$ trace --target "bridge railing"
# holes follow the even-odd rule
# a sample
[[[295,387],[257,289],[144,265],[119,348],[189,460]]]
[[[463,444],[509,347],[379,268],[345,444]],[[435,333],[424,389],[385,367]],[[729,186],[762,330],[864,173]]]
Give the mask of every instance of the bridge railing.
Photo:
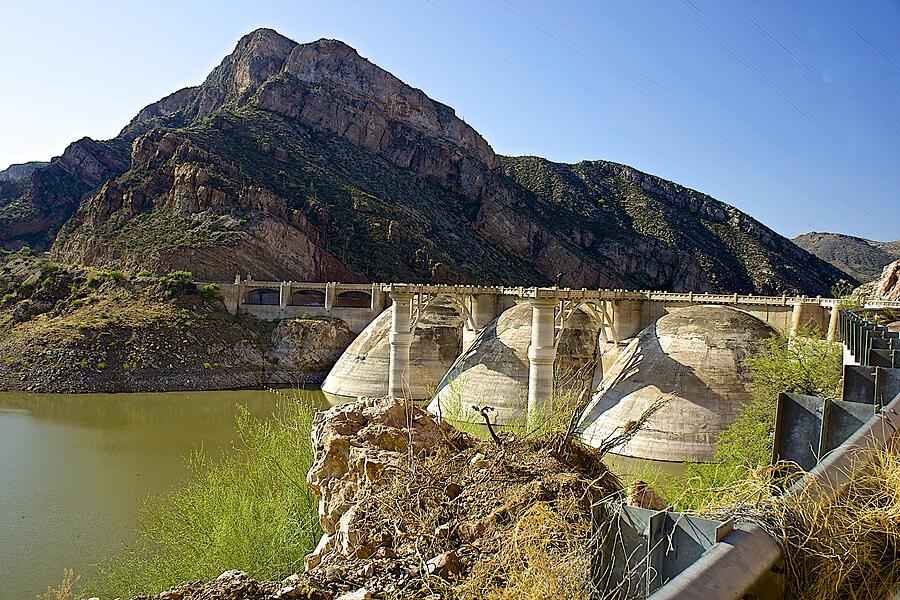
[[[374,289],[387,293],[409,293],[438,295],[453,294],[467,295],[486,294],[514,296],[524,298],[553,298],[579,300],[646,300],[666,302],[694,302],[698,303],[790,305],[800,303],[814,303],[828,307],[836,305],[837,300],[832,298],[797,296],[769,296],[738,294],[716,294],[705,292],[668,292],[649,290],[597,289],[558,287],[498,286],[409,283],[391,283],[291,282],[241,280],[232,283],[243,285],[246,289],[289,286],[293,289],[324,290],[330,288],[345,291],[367,291]],[[900,308],[900,302],[871,301],[879,306]],[[218,285],[231,285],[230,281]]]

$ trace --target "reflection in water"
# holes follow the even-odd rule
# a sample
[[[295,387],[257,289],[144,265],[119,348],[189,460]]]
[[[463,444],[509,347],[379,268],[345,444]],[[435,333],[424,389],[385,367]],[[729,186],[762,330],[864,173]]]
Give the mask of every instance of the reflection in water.
[[[640,479],[650,482],[664,480],[670,477],[684,475],[686,468],[685,463],[677,462],[661,461],[631,457],[610,453],[602,458],[612,471],[618,476],[626,486],[636,479]]]
[[[117,551],[135,532],[137,511],[143,498],[165,492],[185,479],[184,455],[201,448],[214,457],[235,440],[235,416],[242,405],[254,416],[265,417],[277,410],[277,397],[265,391],[200,392],[60,395],[56,394],[0,393],[0,582],[9,598],[31,598],[60,581],[64,568],[73,568],[79,574],[89,575],[91,566]],[[293,392],[317,407],[327,406],[327,401],[318,389]]]

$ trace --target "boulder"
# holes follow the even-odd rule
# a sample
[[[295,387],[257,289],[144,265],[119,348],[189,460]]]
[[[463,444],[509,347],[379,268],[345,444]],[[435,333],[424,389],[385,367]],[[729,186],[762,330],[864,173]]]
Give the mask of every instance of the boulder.
[[[343,320],[332,318],[315,318],[282,320],[276,327],[272,335],[273,352],[275,363],[269,378],[269,383],[290,384],[320,384],[355,337]]]
[[[307,571],[334,557],[363,557],[376,553],[380,540],[366,540],[364,528],[358,526],[357,498],[369,493],[383,485],[390,467],[407,460],[427,454],[446,440],[457,437],[459,433],[446,423],[439,422],[410,402],[392,398],[362,398],[353,403],[337,406],[315,416],[312,431],[314,462],[306,478],[319,500],[320,523],[324,533],[317,547],[306,559]]]

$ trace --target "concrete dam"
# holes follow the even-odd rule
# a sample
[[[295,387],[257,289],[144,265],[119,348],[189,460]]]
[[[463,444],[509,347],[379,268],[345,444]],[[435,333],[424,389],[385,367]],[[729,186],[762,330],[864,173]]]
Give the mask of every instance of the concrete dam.
[[[577,426],[583,441],[596,446],[656,402],[665,400],[644,431],[618,452],[624,455],[670,461],[711,459],[717,435],[733,422],[738,407],[751,399],[742,361],[775,331],[791,333],[810,323],[830,339],[836,339],[839,313],[835,299],[780,296],[774,297],[641,291],[400,284],[368,284],[261,282],[237,278],[234,283],[219,284],[228,310],[268,320],[317,317],[341,318],[357,336],[330,371],[322,387],[326,393],[345,397],[394,395],[428,403],[429,411],[454,420],[482,423],[482,415],[471,407],[493,407],[492,420],[501,425],[522,424],[553,409],[562,388],[575,391],[576,398],[568,398],[569,405],[586,406]]]

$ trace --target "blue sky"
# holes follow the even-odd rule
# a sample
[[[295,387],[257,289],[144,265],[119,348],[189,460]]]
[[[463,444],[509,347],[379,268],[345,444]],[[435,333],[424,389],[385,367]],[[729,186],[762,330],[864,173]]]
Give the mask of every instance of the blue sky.
[[[784,0],[730,1],[681,0],[565,2],[498,0],[354,0],[274,2],[170,2],[32,2],[4,0],[0,7],[0,56],[4,56],[0,100],[0,169],[9,163],[49,158],[82,136],[111,138],[145,105],[181,87],[200,83],[245,32],[266,25],[299,42],[325,37],[339,38],[379,65],[452,107],[502,154],[533,154],[564,162],[598,159],[615,160],[694,188],[731,203],[789,237],[810,230],[841,232],[881,240],[900,239],[900,18],[900,2],[884,0],[860,2]]]

